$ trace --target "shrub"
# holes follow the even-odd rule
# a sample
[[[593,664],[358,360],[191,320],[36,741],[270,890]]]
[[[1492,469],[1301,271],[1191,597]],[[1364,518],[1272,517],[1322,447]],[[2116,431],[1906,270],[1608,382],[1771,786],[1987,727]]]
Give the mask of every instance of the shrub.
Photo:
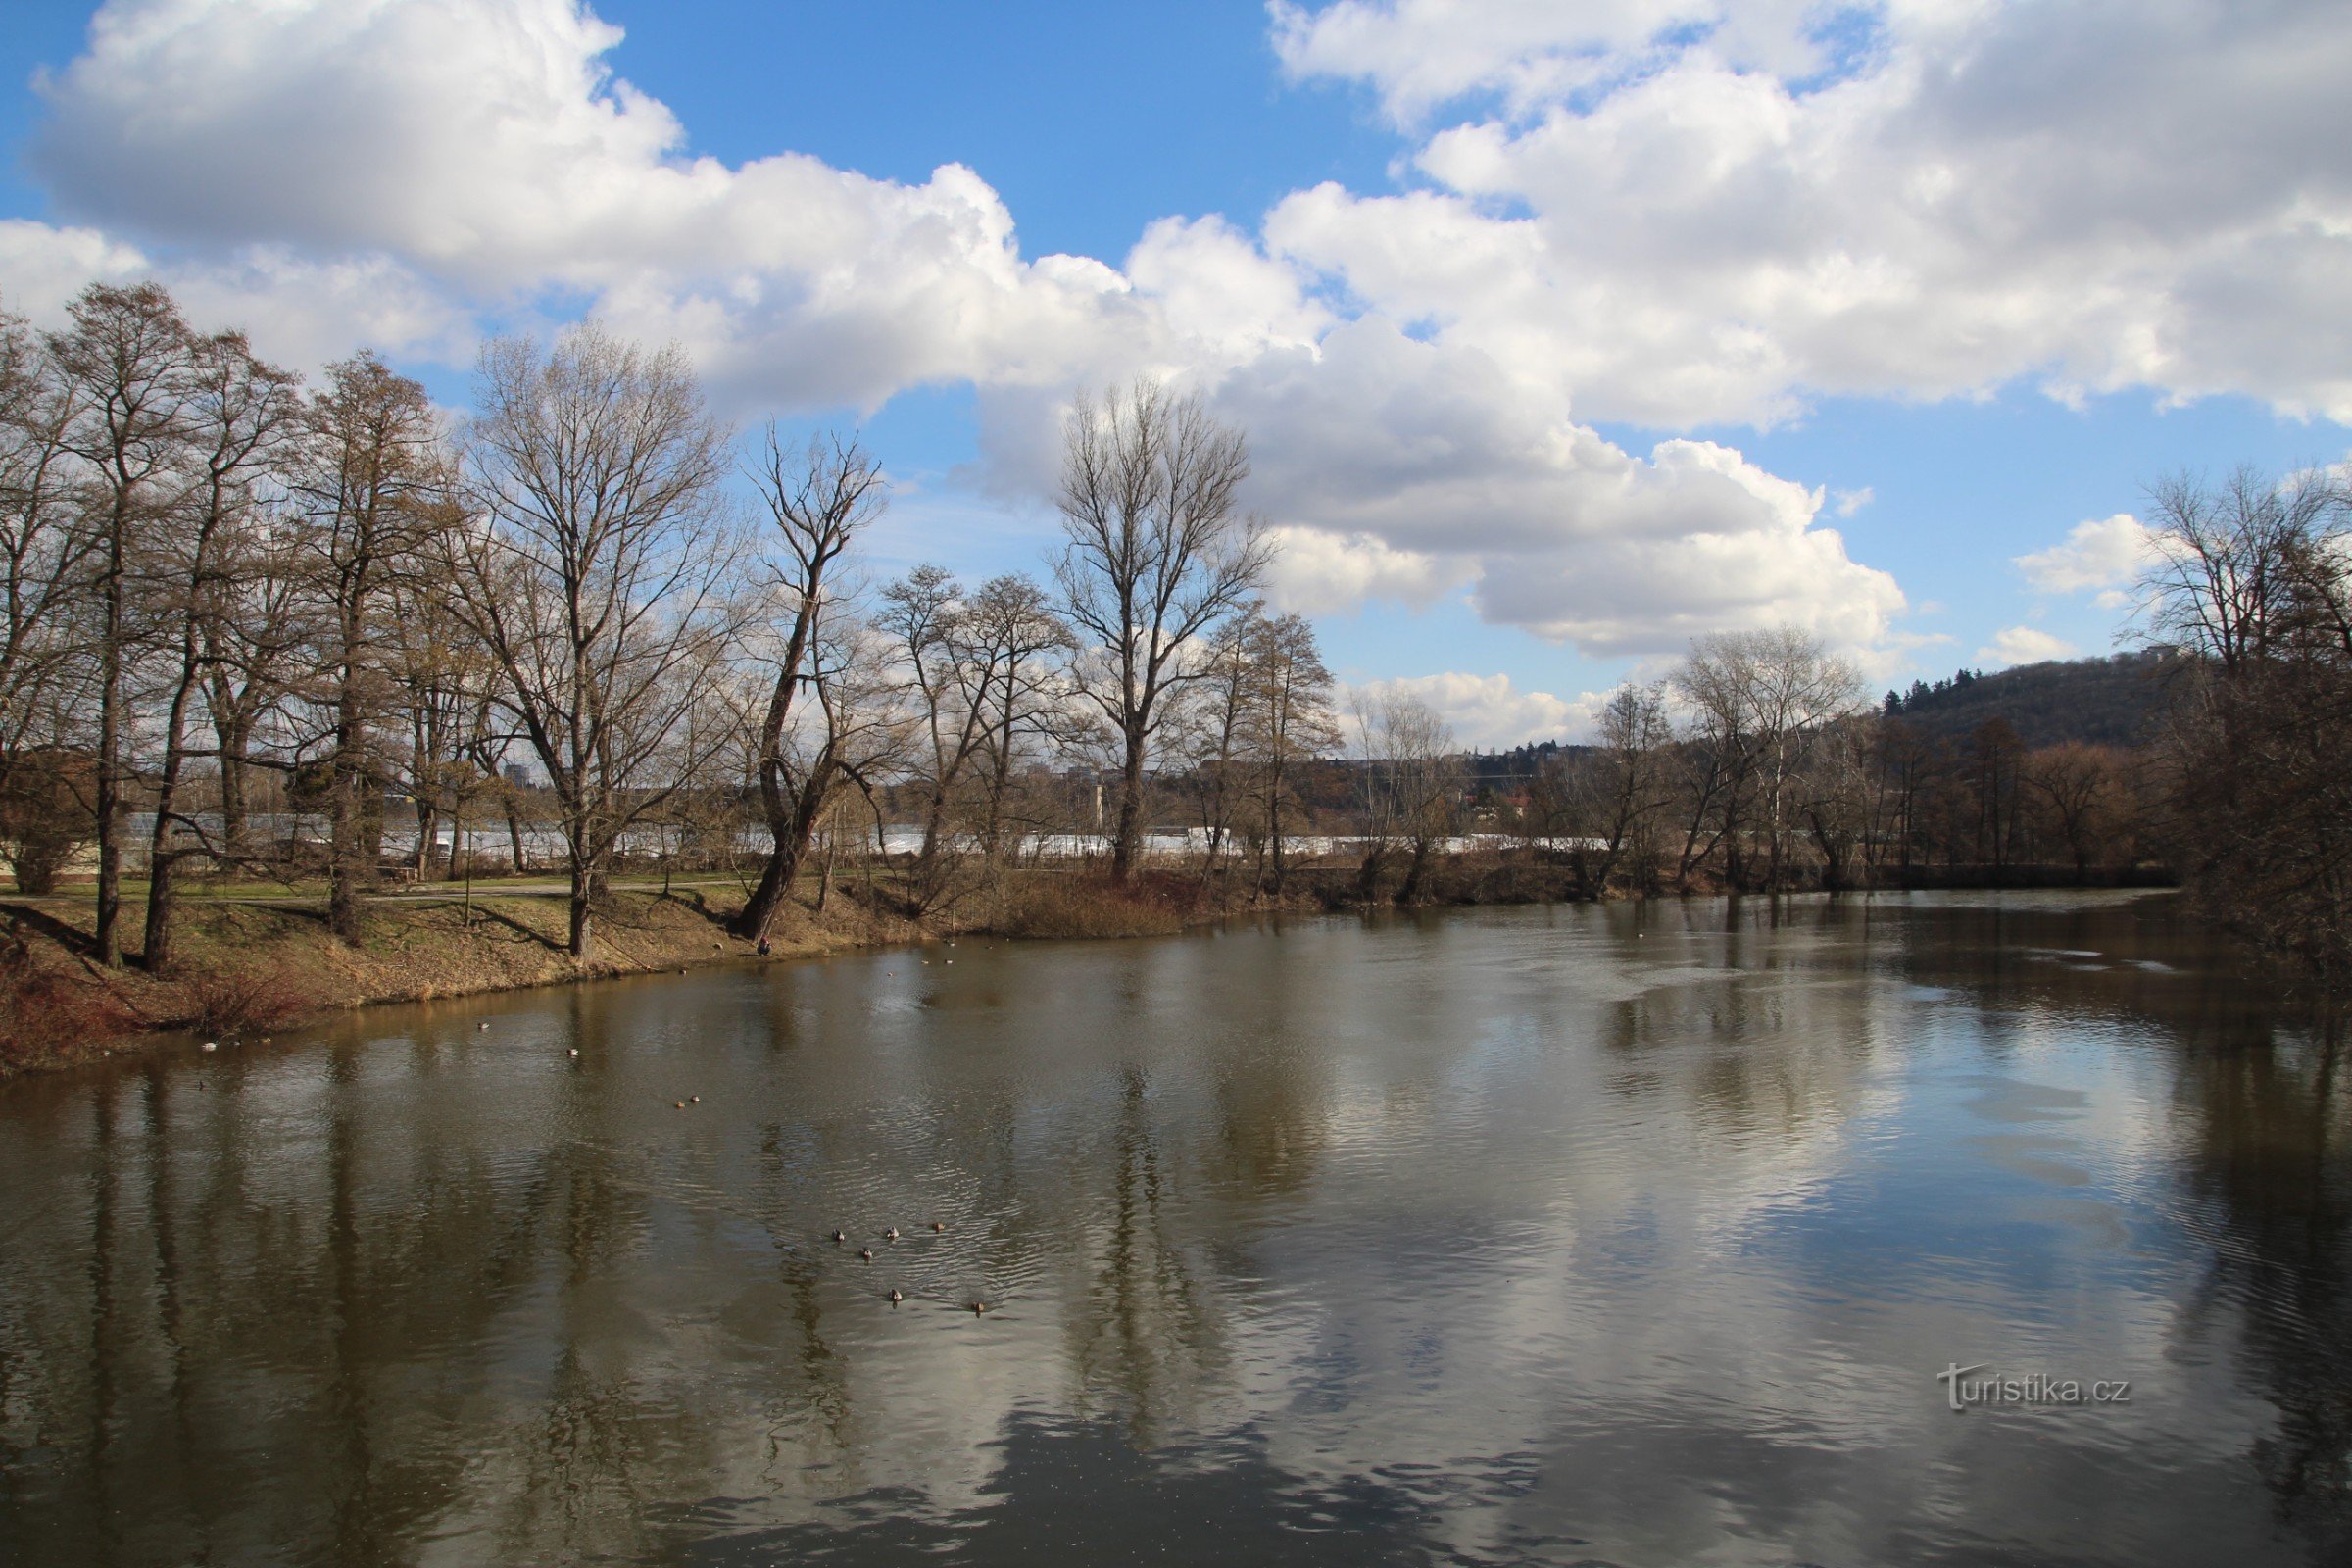
[[[187,1026],[209,1033],[238,1035],[262,1032],[283,1024],[316,1004],[308,992],[281,970],[258,967],[210,970],[190,977],[183,985],[189,1007]]]
[[[0,1066],[21,1067],[58,1058],[92,1042],[128,1034],[140,1025],[136,1014],[114,994],[54,970],[32,956],[21,937],[0,948]]]

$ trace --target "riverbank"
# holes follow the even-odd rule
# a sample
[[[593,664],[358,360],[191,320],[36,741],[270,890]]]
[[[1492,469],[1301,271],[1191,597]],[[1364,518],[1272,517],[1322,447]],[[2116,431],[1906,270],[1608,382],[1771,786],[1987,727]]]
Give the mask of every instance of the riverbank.
[[[726,930],[744,901],[738,884],[618,887],[598,914],[593,956],[577,961],[564,950],[566,906],[542,888],[409,889],[371,903],[359,944],[334,939],[318,906],[298,897],[193,897],[181,907],[171,973],[102,968],[92,959],[91,906],[81,899],[0,900],[0,1077],[54,1069],[188,1031],[225,1040],[254,1039],[334,1010],[760,959],[756,947]],[[1092,871],[1064,868],[1006,871],[941,891],[919,919],[898,876],[837,880],[820,895],[813,883],[780,913],[765,957],[780,960],[973,934],[1049,939],[1094,939],[1170,934],[1244,913],[1313,912],[1390,905],[1488,905],[1572,902],[1592,896],[1574,864],[1513,856],[1435,856],[1417,875],[1401,858],[1368,878],[1360,865],[1299,866],[1274,898],[1242,877],[1152,871],[1121,890]],[[2066,880],[2051,868],[2009,868],[1998,878],[1959,874],[1944,886],[2052,886]]]
[[[819,897],[813,884],[779,913],[765,954],[726,929],[745,900],[731,884],[616,888],[597,913],[592,956],[576,960],[565,951],[566,904],[543,891],[408,890],[370,903],[361,941],[347,944],[327,932],[321,910],[297,897],[193,897],[180,907],[170,973],[155,976],[134,963],[109,970],[94,962],[93,906],[78,899],[0,900],[0,1077],[66,1067],[163,1036],[195,1033],[226,1040],[260,1038],[322,1013],[378,1004],[421,1001],[734,961],[780,960],[973,934],[1078,939],[1170,934],[1246,909],[1317,908],[1320,901],[1252,899],[1213,881],[1150,874],[1123,891],[1082,872],[1039,870],[996,877],[990,886],[955,889],[920,919],[908,915],[906,891],[892,879],[836,882]]]

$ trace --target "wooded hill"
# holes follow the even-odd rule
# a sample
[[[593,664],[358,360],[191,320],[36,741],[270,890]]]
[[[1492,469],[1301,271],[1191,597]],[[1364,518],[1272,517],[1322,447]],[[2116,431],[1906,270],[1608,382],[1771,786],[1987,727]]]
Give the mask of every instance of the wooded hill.
[[[1914,681],[1907,692],[1888,691],[1883,704],[1886,715],[1905,720],[1930,740],[1961,744],[1984,722],[1996,717],[2006,719],[2026,747],[2034,749],[2073,742],[2125,748],[2144,743],[2165,696],[2165,675],[2177,659],[2164,651],[2133,651],[2106,657],[2021,665],[1989,674],[1963,669],[1944,681]]]

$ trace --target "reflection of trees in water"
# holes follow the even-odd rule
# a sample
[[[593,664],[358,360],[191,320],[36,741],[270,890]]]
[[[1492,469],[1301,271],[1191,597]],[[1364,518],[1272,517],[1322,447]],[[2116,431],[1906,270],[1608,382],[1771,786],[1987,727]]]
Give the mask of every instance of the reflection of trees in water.
[[[1183,1418],[1220,1368],[1224,1357],[1221,1316],[1185,1258],[1185,1228],[1172,1212],[1177,1200],[1158,1145],[1144,1072],[1131,1066],[1124,1074],[1112,1136],[1107,1199],[1095,1200],[1096,1215],[1087,1227],[1085,1267],[1092,1278],[1086,1296],[1071,1314],[1068,1330],[1072,1358],[1082,1395],[1106,1387],[1117,1401],[1133,1443],[1149,1448]]]
[[[1601,1043],[1616,1064],[1606,1080],[1612,1092],[1631,1099],[1670,1093],[1705,1141],[1743,1147],[1795,1147],[1805,1135],[1836,1126],[1853,1111],[1879,1042],[1870,989],[1852,974],[1817,961],[1817,935],[1842,930],[1848,913],[1825,902],[1753,898],[1684,907],[1673,919],[1642,922],[1658,935],[1699,939],[1689,949],[1680,948],[1657,983],[1607,1004],[1602,1016]]]
[[[2352,1547],[2352,1127],[2347,1127],[2343,1020],[2330,1018],[2304,1032],[2282,1030],[2256,1045],[2187,1038],[2180,1095],[2195,1128],[2190,1174],[2193,1189],[2213,1201],[2229,1233],[2215,1250],[2200,1296],[2205,1303],[2233,1305],[2242,1324],[2245,1348],[2279,1415],[2277,1430],[2254,1445],[2253,1459],[2285,1516]]]

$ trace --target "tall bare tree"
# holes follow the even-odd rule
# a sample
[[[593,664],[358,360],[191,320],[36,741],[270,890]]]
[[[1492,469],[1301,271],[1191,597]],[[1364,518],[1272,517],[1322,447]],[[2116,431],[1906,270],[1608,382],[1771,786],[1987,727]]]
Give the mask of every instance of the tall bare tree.
[[[138,596],[141,568],[181,501],[187,486],[187,408],[194,386],[194,338],[175,304],[160,285],[144,283],[133,286],[91,285],[69,306],[70,325],[46,338],[50,354],[69,388],[74,414],[64,444],[79,463],[91,616],[90,643],[98,722],[93,767],[98,849],[95,948],[101,965],[121,963],[121,876],[132,768],[126,752],[134,700],[127,679],[149,630]]]
[[[1200,675],[1197,642],[1209,626],[1244,604],[1264,576],[1272,547],[1263,520],[1241,510],[1240,490],[1250,466],[1244,433],[1215,419],[1198,394],[1177,395],[1154,381],[1139,380],[1122,392],[1079,399],[1068,420],[1058,500],[1066,540],[1054,567],[1066,619],[1089,645],[1080,662],[1079,689],[1100,710],[1117,737],[1121,787],[1112,849],[1112,877],[1123,882],[1132,872],[1142,844],[1147,775],[1167,693]]]
[[[1296,613],[1253,617],[1246,624],[1241,643],[1244,663],[1248,743],[1253,761],[1250,785],[1273,892],[1282,892],[1287,870],[1285,822],[1296,811],[1295,779],[1300,765],[1339,747],[1342,739],[1334,709],[1334,681],[1321,657],[1311,624]]]
[[[12,802],[9,850],[21,889],[45,892],[75,849],[87,808],[74,809],[74,713],[87,694],[87,559],[98,538],[79,525],[84,491],[70,441],[77,422],[76,391],[22,318],[0,312],[0,793]]]
[[[241,333],[210,336],[196,343],[185,415],[189,476],[181,509],[148,564],[148,584],[163,644],[160,755],[155,775],[143,964],[158,973],[171,965],[178,875],[183,861],[194,855],[218,856],[223,848],[199,818],[181,808],[188,761],[209,749],[192,746],[190,736],[213,658],[237,611],[237,568],[251,561],[238,542],[257,525],[257,488],[267,483],[273,458],[295,432],[300,407],[296,376],[256,359]]]
[[[740,561],[740,541],[721,493],[729,466],[727,430],[710,415],[683,354],[673,347],[649,352],[588,325],[569,329],[547,351],[527,339],[498,338],[483,349],[476,379],[476,414],[462,437],[466,495],[474,515],[452,536],[454,608],[499,666],[501,701],[547,774],[561,813],[569,869],[568,950],[575,958],[590,956],[593,914],[623,834],[687,785],[724,739],[706,732],[682,748],[684,719],[728,655],[736,621],[727,591]]]
[[[292,486],[302,517],[303,569],[318,642],[312,702],[321,715],[328,800],[329,926],[346,941],[359,938],[363,898],[376,879],[383,787],[391,771],[383,723],[396,702],[396,685],[388,662],[385,618],[396,581],[418,568],[433,542],[454,527],[449,468],[439,420],[422,386],[365,353],[327,368],[327,383],[311,398]]]
[[[768,666],[771,679],[766,705],[754,726],[755,764],[761,810],[770,836],[770,853],[735,927],[740,936],[764,938],[791,889],[843,772],[853,716],[870,700],[857,644],[840,642],[826,658],[843,559],[887,502],[887,483],[879,463],[854,438],[816,437],[797,456],[786,453],[772,422],[765,432],[761,461],[753,473],[769,519],[763,624],[755,632],[755,658]]]
[[[1024,575],[1009,572],[988,580],[966,602],[960,632],[978,666],[989,673],[979,689],[986,730],[980,834],[987,853],[993,859],[1004,857],[1007,798],[1016,764],[1026,745],[1036,740],[1052,744],[1067,738],[1072,720],[1068,659],[1075,643],[1068,625],[1054,611],[1042,586]]]

